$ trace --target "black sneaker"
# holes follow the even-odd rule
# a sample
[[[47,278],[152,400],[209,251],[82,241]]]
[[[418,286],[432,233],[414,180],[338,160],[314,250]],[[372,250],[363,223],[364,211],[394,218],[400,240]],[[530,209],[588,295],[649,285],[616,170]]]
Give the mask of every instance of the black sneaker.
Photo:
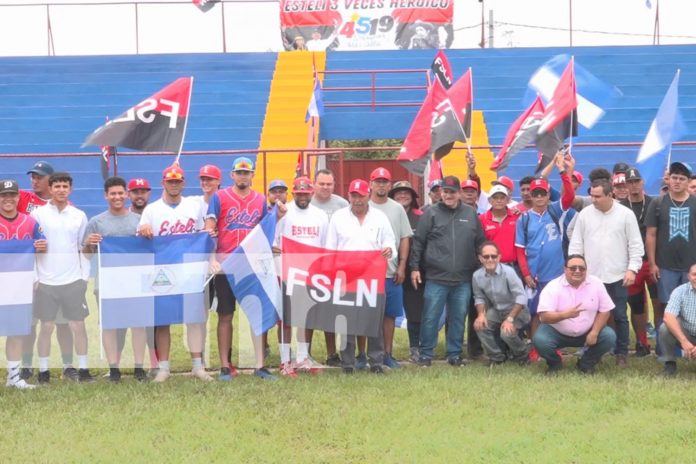
[[[354,374],[354,368],[350,367],[344,367],[342,370],[344,374],[346,374],[350,375]]]
[[[95,382],[95,378],[91,375],[88,369],[79,369],[78,374],[78,379],[80,383],[91,383]],[[119,376],[120,378],[120,374],[119,372]],[[111,380],[111,375],[110,378]]]
[[[46,370],[48,371],[39,371],[38,376],[38,384],[43,385],[48,385],[50,382],[50,371]]]
[[[340,367],[341,365],[341,360],[338,354],[336,353],[335,353],[327,357],[325,364],[328,366],[333,367]]]
[[[65,380],[78,381],[79,379],[79,375],[77,370],[73,367],[69,367],[64,369],[63,370],[61,378]]]
[[[20,379],[24,380],[28,380],[29,379],[33,376],[34,372],[33,368],[21,368],[20,373]]]
[[[586,368],[581,366],[580,362],[579,361],[576,365],[576,370],[581,373],[587,375],[594,375],[595,373],[595,368],[593,367]]]
[[[385,373],[383,367],[379,365],[375,365],[377,366],[372,366],[370,369],[371,373],[379,375],[384,375]]]
[[[668,377],[675,377],[677,373],[677,366],[675,361],[666,361],[664,367],[663,372],[663,376]]]
[[[134,378],[136,381],[143,382],[148,380],[148,377],[146,371],[142,368],[135,368],[134,371]]]
[[[503,365],[505,361],[489,360],[487,363],[487,367],[493,367]]]
[[[648,346],[644,346],[640,343],[636,343],[636,349],[635,353],[636,357],[644,357],[650,355],[651,352],[649,344]]]
[[[429,358],[420,357],[418,361],[418,366],[423,367],[431,367],[432,362],[433,361]]]
[[[120,382],[121,378],[121,372],[119,368],[110,368],[109,370],[109,374],[108,381],[112,383],[116,383]],[[89,373],[87,370],[87,375],[89,375]]]
[[[464,366],[468,364],[468,361],[460,356],[459,356],[452,358],[448,358],[447,363],[448,361],[448,364],[455,367],[459,367]]]

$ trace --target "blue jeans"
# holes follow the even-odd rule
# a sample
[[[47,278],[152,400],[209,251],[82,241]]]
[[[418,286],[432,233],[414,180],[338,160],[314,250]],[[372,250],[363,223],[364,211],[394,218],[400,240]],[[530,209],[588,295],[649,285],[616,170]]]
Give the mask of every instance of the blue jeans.
[[[557,349],[568,347],[584,347],[587,334],[573,337],[562,334],[549,324],[541,324],[537,330],[533,338],[533,344],[541,357],[545,359],[550,369],[557,369],[561,367],[562,360],[556,352]],[[600,360],[602,356],[613,348],[616,342],[616,336],[613,330],[609,327],[605,326],[600,332],[597,338],[595,345],[587,348],[578,362],[579,366],[584,369],[590,369],[596,365]]]
[[[421,320],[420,343],[420,358],[432,359],[434,350],[438,341],[438,324],[446,304],[448,313],[447,324],[446,350],[448,359],[455,358],[461,356],[464,336],[465,319],[471,294],[471,282],[464,282],[453,286],[443,285],[433,281],[426,281],[424,295],[424,306]]]
[[[620,355],[628,355],[629,338],[630,334],[629,329],[629,323],[627,315],[627,309],[628,289],[623,286],[623,280],[604,285],[615,306],[612,312],[615,324],[616,340],[615,354]]]

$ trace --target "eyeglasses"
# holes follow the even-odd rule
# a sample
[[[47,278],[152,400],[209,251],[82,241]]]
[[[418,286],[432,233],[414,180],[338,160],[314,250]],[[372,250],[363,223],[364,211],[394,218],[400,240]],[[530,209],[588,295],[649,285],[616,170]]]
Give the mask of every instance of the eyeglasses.
[[[497,259],[499,255],[497,254],[489,254],[485,255],[481,255],[481,258],[485,260],[493,260]]]
[[[586,267],[585,266],[581,266],[577,265],[575,266],[566,266],[566,268],[573,272],[584,272],[586,271]]]
[[[545,197],[549,194],[547,192],[538,190],[536,190],[531,192],[531,196],[534,197]]]

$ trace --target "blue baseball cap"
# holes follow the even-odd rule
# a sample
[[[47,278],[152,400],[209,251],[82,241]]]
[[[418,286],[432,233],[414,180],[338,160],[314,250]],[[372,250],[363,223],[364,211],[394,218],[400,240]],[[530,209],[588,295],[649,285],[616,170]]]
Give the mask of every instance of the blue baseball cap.
[[[243,171],[254,172],[254,164],[252,160],[246,157],[239,157],[233,162],[232,172],[238,172]]]
[[[274,189],[277,188],[282,188],[286,190],[288,189],[288,187],[285,181],[278,179],[271,181],[268,188],[269,191]]]
[[[50,175],[54,173],[54,169],[51,164],[45,161],[37,161],[27,173],[28,174],[32,174],[32,173],[36,174],[40,176],[45,176]]]
[[[684,174],[688,177],[692,176],[693,172],[689,164],[684,162],[677,161],[670,164],[669,171],[670,174],[676,173],[680,173]]]
[[[437,179],[437,180],[432,181],[429,186],[429,190],[432,191],[438,188],[441,188],[443,184],[443,182],[441,179]]]

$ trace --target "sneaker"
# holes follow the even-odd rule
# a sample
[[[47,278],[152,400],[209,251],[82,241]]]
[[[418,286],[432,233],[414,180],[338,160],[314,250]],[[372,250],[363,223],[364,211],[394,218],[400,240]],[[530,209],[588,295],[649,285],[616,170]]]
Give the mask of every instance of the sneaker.
[[[154,378],[151,380],[156,383],[160,383],[164,382],[170,377],[170,373],[169,370],[159,369],[158,370],[158,371]]]
[[[419,351],[419,347],[411,347],[410,350],[409,361],[415,364],[417,364],[420,357]]]
[[[27,368],[25,367],[20,369],[20,377],[22,380],[26,380],[30,379],[33,375],[34,373],[34,369],[32,368]]]
[[[417,362],[418,366],[423,367],[431,367],[432,362],[433,361],[429,358],[420,357]]]
[[[636,343],[636,348],[635,353],[636,357],[644,357],[650,355],[651,351],[649,345],[645,346],[639,343]]]
[[[206,372],[204,368],[201,367],[196,369],[192,369],[192,375],[200,380],[207,382],[213,381],[214,380],[212,376]]]
[[[230,381],[235,377],[232,374],[231,368],[227,367],[223,367],[220,369],[220,373],[217,380],[221,381]]]
[[[321,365],[320,365],[309,358],[307,358],[299,362],[296,362],[293,369],[297,372],[307,373],[313,375],[317,375],[321,373],[322,369]]]
[[[147,375],[150,380],[152,380],[156,377],[159,372],[159,368],[150,368],[148,371]]]
[[[10,388],[14,388],[22,390],[28,390],[35,389],[37,385],[28,384],[25,380],[20,377],[20,373],[10,378],[7,379],[6,387]]]
[[[397,369],[401,368],[401,366],[393,357],[390,353],[385,353],[384,358],[384,365],[390,369]]]
[[[120,382],[121,378],[121,374],[120,369],[116,368],[112,368],[114,369],[109,369],[109,376],[108,378],[109,382],[116,383]]]
[[[279,367],[279,369],[281,376],[291,378],[296,378],[298,377],[296,372],[291,363],[287,362],[289,363],[281,363]]]
[[[667,361],[664,366],[662,374],[666,377],[675,377],[677,373],[677,368],[676,361]]]
[[[594,367],[585,368],[581,366],[580,362],[579,361],[576,365],[576,370],[581,373],[587,375],[594,375],[595,373],[595,367],[593,366]]]
[[[623,354],[617,354],[616,357],[616,363],[617,367],[624,368],[628,367],[627,356]]]
[[[342,370],[343,373],[349,375],[355,374],[354,373],[354,368],[350,367],[344,367]]]
[[[377,366],[372,366],[370,369],[371,373],[379,375],[384,375],[385,373],[383,367],[379,365],[375,365]]]
[[[41,385],[48,385],[50,382],[50,371],[46,370],[48,371],[39,371],[38,376],[38,384]]]
[[[143,382],[148,380],[148,376],[146,372],[143,368],[135,368],[134,371],[134,378],[136,381]]]
[[[73,367],[70,367],[63,369],[61,377],[61,379],[74,381],[78,381],[79,379],[79,375],[77,370]]]
[[[656,330],[652,323],[648,321],[645,326],[646,334],[647,332],[647,337],[650,339],[655,339],[656,337]]]
[[[90,373],[88,369],[79,369],[78,372],[78,381],[81,383],[94,383],[96,380]],[[120,377],[120,371],[119,373],[119,379]]]
[[[359,370],[364,370],[368,368],[369,366],[367,357],[365,353],[360,353],[357,357],[356,359],[355,368]]]
[[[341,360],[338,354],[334,352],[334,354],[328,356],[325,363],[327,366],[334,367],[340,367],[341,365]]]
[[[257,369],[254,370],[254,376],[258,377],[264,380],[274,380],[278,379],[272,374],[264,367]]]
[[[464,366],[468,364],[468,360],[465,359],[460,356],[456,356],[458,357],[448,358],[448,361],[447,359],[448,364],[455,367],[459,367]]]
[[[538,351],[534,347],[530,350],[529,355],[529,360],[531,363],[535,363],[539,361],[540,359],[540,357]]]

